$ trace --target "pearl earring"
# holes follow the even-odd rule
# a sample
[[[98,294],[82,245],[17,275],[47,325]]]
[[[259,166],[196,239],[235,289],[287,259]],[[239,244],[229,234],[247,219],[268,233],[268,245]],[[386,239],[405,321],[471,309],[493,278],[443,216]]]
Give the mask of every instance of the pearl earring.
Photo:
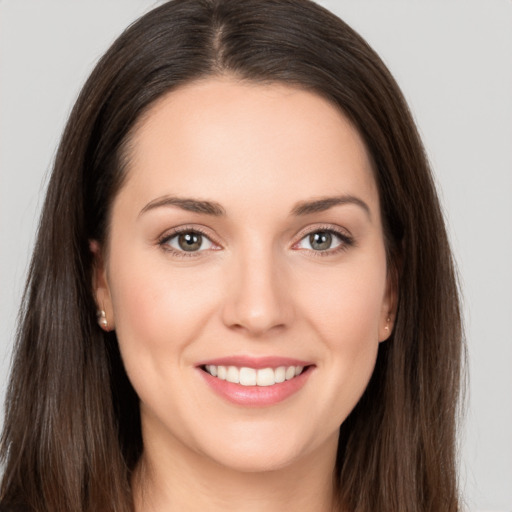
[[[98,322],[101,328],[105,330],[106,332],[108,329],[108,322],[106,316],[106,314],[104,310],[99,310],[97,314]]]
[[[387,325],[386,323],[385,330],[388,331],[389,331],[389,326],[387,324],[389,324],[391,322],[391,318],[389,316],[386,320]]]

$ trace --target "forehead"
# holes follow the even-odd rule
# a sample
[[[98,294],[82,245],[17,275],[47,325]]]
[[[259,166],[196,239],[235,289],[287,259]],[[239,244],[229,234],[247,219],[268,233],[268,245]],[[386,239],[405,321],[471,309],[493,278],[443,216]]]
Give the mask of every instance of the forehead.
[[[249,199],[256,205],[258,197],[262,206],[274,202],[286,203],[312,195],[354,194],[365,195],[365,201],[378,201],[371,162],[361,136],[339,109],[322,97],[311,92],[281,84],[264,85],[237,81],[230,78],[212,78],[184,86],[167,94],[155,103],[135,126],[129,145],[126,187],[135,192],[140,201],[150,201],[163,194],[213,196],[216,200]]]

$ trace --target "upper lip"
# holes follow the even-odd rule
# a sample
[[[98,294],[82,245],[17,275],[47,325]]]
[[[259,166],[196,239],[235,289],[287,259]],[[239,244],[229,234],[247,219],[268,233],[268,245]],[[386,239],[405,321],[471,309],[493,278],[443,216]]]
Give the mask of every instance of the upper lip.
[[[302,360],[294,358],[286,357],[270,356],[256,357],[245,355],[221,357],[202,361],[196,366],[204,366],[208,365],[221,366],[247,367],[256,369],[269,368],[276,368],[282,366],[309,366],[313,364],[309,361]]]

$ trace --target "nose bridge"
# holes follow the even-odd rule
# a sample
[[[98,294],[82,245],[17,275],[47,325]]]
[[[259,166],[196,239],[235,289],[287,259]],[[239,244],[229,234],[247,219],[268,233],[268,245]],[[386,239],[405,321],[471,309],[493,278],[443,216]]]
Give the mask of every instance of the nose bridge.
[[[224,320],[227,325],[234,328],[242,329],[253,335],[261,335],[274,328],[286,326],[291,321],[292,313],[292,306],[287,287],[287,275],[284,262],[277,251],[268,242],[255,244],[254,240],[241,246],[234,252],[229,271],[231,275],[229,281],[229,287],[224,308]]]

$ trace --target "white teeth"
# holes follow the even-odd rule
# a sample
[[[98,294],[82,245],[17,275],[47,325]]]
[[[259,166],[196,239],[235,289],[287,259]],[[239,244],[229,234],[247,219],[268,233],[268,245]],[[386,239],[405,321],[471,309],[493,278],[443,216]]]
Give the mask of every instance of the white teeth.
[[[286,380],[289,380],[295,377],[295,367],[291,366],[292,367],[288,367],[286,370],[285,376]]]
[[[226,380],[226,377],[227,371],[225,366],[218,366],[217,369],[217,377],[222,380]]]
[[[206,365],[205,368],[208,373],[217,378],[233,383],[238,383],[244,386],[269,386],[289,380],[301,374],[304,368],[301,366],[288,366],[290,367],[281,366],[277,368],[271,368],[255,369],[247,367],[240,368],[233,366],[228,367],[224,366]]]
[[[275,382],[277,383],[281,383],[285,381],[286,379],[286,367],[282,366],[280,367],[278,367],[275,371]]]
[[[257,384],[257,373],[255,369],[244,367],[243,366],[240,370],[240,377],[239,381],[241,385],[248,386],[253,386]]]
[[[239,370],[238,368],[233,366],[229,366],[227,370],[226,379],[226,381],[234,383],[239,383]]]
[[[257,372],[257,385],[260,386],[270,386],[275,384],[275,374],[273,369],[271,368],[267,368],[263,369],[259,369]]]

